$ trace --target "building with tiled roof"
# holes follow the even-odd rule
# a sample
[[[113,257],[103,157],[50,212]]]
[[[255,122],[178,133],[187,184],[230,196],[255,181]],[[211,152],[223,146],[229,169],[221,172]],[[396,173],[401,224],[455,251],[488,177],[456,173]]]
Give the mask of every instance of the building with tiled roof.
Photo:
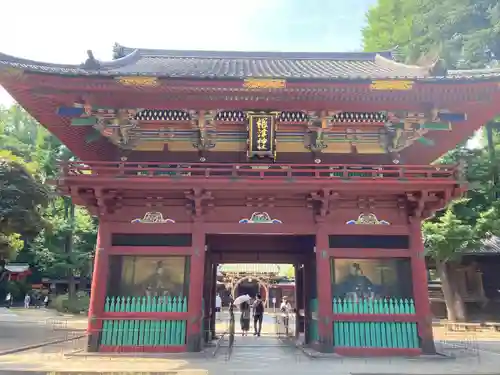
[[[222,264],[219,269],[220,272],[224,274],[228,273],[245,274],[249,274],[260,275],[264,274],[271,275],[278,275],[280,271],[280,266],[276,264],[248,264],[245,263],[241,264]]]
[[[106,160],[127,152],[127,158],[140,160],[145,152],[160,152],[166,160],[172,160],[172,152],[188,152],[182,161],[197,161],[200,146],[203,153],[210,152],[212,161],[226,161],[228,153],[244,154],[247,145],[242,126],[245,121],[245,108],[233,103],[246,103],[251,110],[280,108],[275,156],[291,161],[306,152],[320,154],[324,163],[342,154],[348,160],[363,157],[372,163],[385,164],[397,160],[412,164],[425,164],[433,161],[477,129],[484,121],[478,121],[466,107],[465,103],[480,103],[499,90],[496,81],[500,81],[500,69],[460,70],[445,70],[439,61],[428,66],[407,65],[395,61],[393,52],[266,52],[172,50],[131,48],[116,44],[114,48],[114,61],[100,61],[89,51],[87,60],[77,65],[47,63],[0,54],[0,83],[13,97],[69,147],[76,156],[83,160]],[[126,111],[131,121],[126,132],[119,132],[116,124],[119,111]],[[210,125],[202,143],[192,139],[200,136],[190,123],[202,121]],[[120,100],[121,109],[117,110],[117,97],[137,95],[133,100]],[[326,105],[318,103],[336,103],[320,113],[314,107]],[[185,109],[191,105],[205,109],[205,116],[199,117],[199,110]],[[367,98],[361,109],[354,104],[362,97]],[[324,130],[318,133],[310,127],[321,123]],[[165,103],[184,103],[182,107],[165,107]],[[478,124],[452,128],[454,124],[463,122]],[[158,126],[158,122],[170,122],[169,127]],[[386,138],[389,131],[394,131],[395,137]],[[418,103],[412,109],[406,103]],[[305,109],[301,102],[311,103]],[[482,115],[486,115],[485,110],[477,110]],[[387,128],[389,122],[394,129]]]
[[[137,350],[128,343],[112,345],[100,336],[105,318],[112,318],[103,308],[108,280],[106,276],[107,256],[123,254],[144,257],[148,246],[157,246],[153,253],[158,256],[181,255],[189,257],[188,310],[175,317],[186,321],[185,343],[171,350],[200,350],[200,320],[191,318],[203,310],[206,318],[214,301],[214,265],[226,263],[249,263],[244,266],[228,265],[220,277],[230,296],[261,293],[266,301],[279,299],[278,291],[294,294],[292,285],[276,286],[280,270],[275,264],[304,264],[296,273],[308,301],[300,299],[305,309],[332,320],[318,323],[316,334],[307,323],[304,334],[314,342],[328,343],[323,349],[345,355],[415,355],[435,352],[429,320],[424,259],[413,255],[421,252],[420,222],[462,194],[465,188],[463,166],[431,165],[437,158],[460,143],[497,114],[500,97],[500,70],[447,71],[439,61],[424,67],[398,63],[390,51],[375,53],[354,52],[344,53],[208,51],[178,51],[128,48],[116,45],[114,61],[98,61],[90,51],[86,60],[80,65],[50,64],[0,54],[0,84],[32,115],[72,151],[78,160],[63,164],[57,189],[99,217],[103,246],[111,246],[110,251],[97,252],[93,285],[98,287],[92,298],[88,331],[91,350],[114,351]],[[331,258],[404,258],[412,272],[402,272],[407,290],[399,294],[415,300],[415,313],[404,329],[410,344],[403,348],[373,348],[333,347],[332,287],[325,279]],[[114,240],[117,236],[130,237],[129,246]],[[316,285],[317,294],[305,285]],[[385,330],[383,322],[376,322],[379,329]],[[391,312],[388,320],[398,322]],[[249,265],[266,262],[271,266]]]
[[[486,79],[500,76],[500,69],[456,70],[438,70],[436,65],[426,67],[402,64],[395,61],[391,51],[374,53],[360,52],[259,52],[225,51],[169,50],[132,48],[116,45],[114,49],[115,60],[107,62],[98,61],[91,54],[85,63],[78,65],[44,63],[0,54],[0,65],[36,72],[51,74],[92,76],[150,76],[170,78],[199,79],[234,79],[257,78],[290,79],[299,81],[320,80],[371,79],[390,79],[447,80],[478,78]]]

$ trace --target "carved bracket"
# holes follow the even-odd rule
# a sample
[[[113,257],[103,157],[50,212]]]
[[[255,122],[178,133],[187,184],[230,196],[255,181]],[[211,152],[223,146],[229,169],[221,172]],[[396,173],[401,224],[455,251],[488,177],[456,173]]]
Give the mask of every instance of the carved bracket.
[[[260,207],[258,208],[267,207],[274,207],[275,205],[275,197],[271,196],[260,196],[256,197],[247,197],[246,200],[246,206],[249,207]]]
[[[212,201],[214,199],[212,193],[200,188],[194,188],[193,190],[185,192],[185,196],[189,203],[188,205],[190,209],[190,213],[192,217],[193,221],[199,221],[203,218],[204,210],[205,203]]]
[[[424,190],[419,193],[407,193],[408,209],[410,220],[411,222],[412,217],[416,218],[420,220],[425,219],[431,216],[438,210],[444,207],[449,200],[451,196],[449,191],[431,192],[433,191]]]
[[[339,193],[334,192],[330,189],[323,189],[316,192],[312,192],[309,199],[312,203],[312,207],[314,212],[316,222],[322,222],[332,214],[335,206],[340,197]]]
[[[97,209],[97,214],[101,217],[114,212],[116,195],[112,192],[105,192],[103,188],[94,189],[95,206]]]
[[[375,207],[375,198],[371,197],[358,197],[357,201],[357,205],[359,209],[363,211],[363,210],[370,211],[374,209]]]

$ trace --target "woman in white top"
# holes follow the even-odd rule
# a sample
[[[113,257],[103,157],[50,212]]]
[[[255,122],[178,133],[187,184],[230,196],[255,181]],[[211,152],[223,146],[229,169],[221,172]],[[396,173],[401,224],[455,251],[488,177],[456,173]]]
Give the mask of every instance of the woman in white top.
[[[282,319],[285,329],[285,333],[288,337],[289,316],[289,315],[292,310],[292,308],[290,302],[285,298],[287,297],[283,297],[280,307],[280,311],[281,313]]]

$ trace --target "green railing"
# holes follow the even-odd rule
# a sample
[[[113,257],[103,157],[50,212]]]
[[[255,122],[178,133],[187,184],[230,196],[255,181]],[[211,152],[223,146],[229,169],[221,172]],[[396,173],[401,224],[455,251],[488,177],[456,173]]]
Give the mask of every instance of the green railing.
[[[177,346],[186,344],[186,331],[187,321],[178,319],[173,320],[157,319],[136,319],[137,315],[130,319],[125,318],[127,313],[150,313],[187,312],[187,298],[183,296],[175,297],[166,296],[156,297],[147,296],[141,297],[113,297],[106,297],[104,309],[105,313],[125,313],[120,319],[104,319],[102,332],[100,342],[102,346],[136,346],[140,347],[169,346]]]
[[[362,348],[377,348],[412,349],[419,348],[419,340],[417,330],[417,323],[411,322],[349,322],[335,321],[333,325],[334,346],[339,347]]]
[[[366,172],[348,172],[346,177],[348,178],[351,177],[372,177],[372,173]],[[330,176],[333,177],[344,177],[345,175],[343,171],[338,171],[340,172],[334,172],[330,173]]]
[[[415,314],[415,307],[413,299],[399,299],[395,298],[385,299],[365,299],[357,301],[346,299],[341,299],[333,298],[333,312],[337,314]]]
[[[170,297],[163,296],[159,297],[107,297],[106,299],[104,311],[107,312],[187,312],[187,298],[182,296],[178,297]]]
[[[140,320],[134,319],[132,320],[104,320],[101,338],[101,345],[106,346],[136,346],[140,347],[169,346],[174,346],[185,345],[186,341],[186,320]]]
[[[316,299],[311,299],[309,302],[309,307],[313,318],[310,320],[309,327],[309,341],[311,342],[318,341],[319,339],[318,322],[317,318],[315,319],[316,314],[317,316],[318,310],[318,300]]]

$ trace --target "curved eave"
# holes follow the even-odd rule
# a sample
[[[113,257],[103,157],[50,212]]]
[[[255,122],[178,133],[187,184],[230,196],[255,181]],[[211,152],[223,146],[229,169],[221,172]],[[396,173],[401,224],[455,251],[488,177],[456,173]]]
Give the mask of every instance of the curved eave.
[[[98,64],[103,69],[86,69],[83,64],[76,65],[74,64],[57,64],[41,62],[29,59],[19,58],[6,54],[0,53],[0,70],[2,66],[7,68],[20,69],[27,72],[48,74],[76,76],[104,76],[123,75],[123,73],[119,73],[116,69],[122,68],[135,63],[141,56],[139,51],[135,51],[122,58],[110,61],[104,62],[99,61]]]
[[[135,48],[123,46],[116,42],[114,49],[118,56],[125,57],[137,51],[143,56],[166,57],[176,57],[181,56],[188,57],[219,58],[276,58],[299,59],[323,59],[346,60],[373,60],[377,55],[387,59],[393,59],[393,51],[389,50],[373,52],[294,52],[272,51],[226,51],[204,50],[173,50],[157,49]]]
[[[150,73],[134,72],[125,74],[114,71],[83,71],[79,73],[66,70],[55,71],[42,67],[36,69],[23,67],[17,64],[4,65],[0,60],[0,74],[2,71],[2,66],[13,69],[18,69],[23,71],[23,73],[72,78],[107,79],[114,79],[124,77],[153,77],[162,79],[166,81],[171,80],[181,81],[200,82],[208,81],[213,82],[240,82],[246,79],[253,78],[244,76],[238,77],[221,77],[199,76],[166,75],[158,73]],[[324,84],[333,83],[370,83],[377,80],[410,81],[426,84],[472,84],[486,82],[500,82],[500,73],[469,76],[444,76],[424,77],[402,76],[372,77],[374,76],[337,76],[326,79],[322,78],[289,78],[275,77],[275,79],[283,79],[290,83],[314,84],[319,83]],[[265,80],[270,78],[255,78]]]
[[[19,58],[0,53],[0,72],[3,68],[20,70],[31,73],[38,74],[77,77],[102,78],[107,77],[111,78],[124,77],[152,77],[168,79],[186,80],[235,81],[251,78],[260,79],[269,79],[269,77],[257,77],[245,75],[238,75],[224,76],[213,74],[167,74],[163,72],[154,72],[126,71],[120,70],[135,64],[143,57],[144,51],[136,49],[124,57],[108,62],[98,62],[100,69],[85,69],[84,64],[78,65],[46,63],[27,59]],[[457,83],[496,80],[500,79],[500,69],[487,69],[466,71],[462,70],[451,71],[445,76],[428,76],[422,67],[406,65],[398,63],[389,59],[384,55],[376,54],[373,59],[386,67],[391,66],[413,73],[409,75],[353,75],[333,75],[326,78],[312,77],[305,74],[300,77],[277,76],[273,79],[283,79],[289,82],[314,83],[316,82],[327,83],[382,80],[408,80],[433,83],[446,82],[446,83],[457,82]],[[181,53],[181,51],[169,51]]]

